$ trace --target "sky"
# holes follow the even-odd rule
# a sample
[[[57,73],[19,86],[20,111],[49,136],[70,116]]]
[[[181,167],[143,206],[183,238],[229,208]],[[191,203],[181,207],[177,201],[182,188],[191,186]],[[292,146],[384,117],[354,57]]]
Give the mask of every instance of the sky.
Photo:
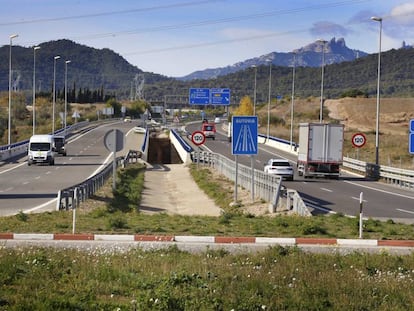
[[[226,66],[273,52],[290,52],[320,39],[344,38],[348,47],[370,53],[378,53],[380,32],[381,34],[381,52],[401,47],[403,41],[414,46],[414,0],[209,0],[52,0],[0,0],[0,46],[10,44],[31,47],[53,40],[66,39],[97,49],[108,48],[122,56],[131,64],[146,72],[152,72],[172,77],[179,77],[187,75],[195,71]],[[371,20],[372,16],[382,17],[382,31],[380,31],[381,23]],[[18,37],[10,39],[16,33]]]

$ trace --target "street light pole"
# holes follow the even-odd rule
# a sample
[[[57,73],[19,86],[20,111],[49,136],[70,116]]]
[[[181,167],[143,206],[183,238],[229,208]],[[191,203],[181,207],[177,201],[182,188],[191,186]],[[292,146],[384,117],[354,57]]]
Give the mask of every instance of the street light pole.
[[[380,27],[379,28],[379,44],[378,57],[377,78],[377,91],[376,110],[376,130],[375,151],[375,164],[379,166],[379,124],[380,102],[380,78],[381,56],[381,48],[382,26],[382,19],[383,18],[374,16],[375,17],[371,17],[371,20],[378,22],[379,22]]]
[[[60,59],[60,56],[55,56],[54,59],[54,64],[53,81],[53,100],[52,107],[52,134],[54,134],[55,130],[55,111],[56,93],[56,60]]]
[[[271,95],[271,80],[272,66],[272,62],[270,62],[269,69],[269,86],[268,103],[267,120],[267,141],[269,141],[270,133],[270,113]]]
[[[256,113],[256,102],[257,86],[257,66],[255,65],[251,66],[254,68],[254,95],[253,110],[253,114],[255,117]]]
[[[67,65],[72,61],[70,60],[66,60],[65,63],[65,99],[64,116],[64,135],[66,138],[66,134],[67,118]]]
[[[290,147],[292,150],[293,140],[293,124],[294,106],[294,101],[295,83],[295,73],[296,57],[296,53],[294,53],[293,63],[292,78],[292,85],[291,104],[291,119],[290,138]]]
[[[11,143],[11,90],[12,70],[12,39],[18,37],[17,33],[9,36],[10,40],[9,51],[9,93],[8,112],[8,145],[12,144]]]
[[[317,40],[322,43],[322,57],[321,76],[321,88],[320,107],[320,123],[322,123],[323,119],[323,100],[324,82],[324,74],[325,56],[325,45],[327,41],[320,39],[321,40]]]
[[[33,92],[32,101],[33,119],[33,133],[31,134],[35,135],[36,120],[36,116],[35,109],[36,111],[35,104],[35,96],[36,89],[35,91],[36,85],[35,79],[36,75],[36,50],[40,49],[40,47],[39,46],[35,46],[34,48],[33,46]]]

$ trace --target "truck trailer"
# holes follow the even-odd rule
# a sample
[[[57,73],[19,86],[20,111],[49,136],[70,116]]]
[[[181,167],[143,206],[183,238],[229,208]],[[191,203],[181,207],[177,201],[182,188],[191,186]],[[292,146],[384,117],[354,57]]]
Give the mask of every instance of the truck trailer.
[[[306,178],[311,177],[339,178],[340,172],[340,167],[343,162],[343,152],[344,126],[340,124],[312,123],[299,123],[299,143],[297,167],[298,175]]]

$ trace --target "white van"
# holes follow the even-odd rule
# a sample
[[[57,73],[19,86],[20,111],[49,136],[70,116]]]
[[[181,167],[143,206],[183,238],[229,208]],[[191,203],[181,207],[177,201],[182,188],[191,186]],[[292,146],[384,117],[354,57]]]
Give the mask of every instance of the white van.
[[[34,163],[47,163],[50,165],[54,165],[54,142],[53,135],[34,135],[29,139],[28,156],[28,164],[29,166]]]

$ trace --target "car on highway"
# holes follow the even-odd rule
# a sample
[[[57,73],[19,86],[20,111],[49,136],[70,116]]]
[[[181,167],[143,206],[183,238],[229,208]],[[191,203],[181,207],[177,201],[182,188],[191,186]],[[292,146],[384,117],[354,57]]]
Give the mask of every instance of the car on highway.
[[[293,168],[291,164],[288,160],[284,159],[269,159],[267,163],[265,164],[264,168],[264,172],[268,174],[276,175],[280,176],[284,179],[289,180],[293,180],[294,178],[294,172]]]
[[[138,126],[135,126],[133,129],[134,132],[140,134],[144,134],[146,133],[146,129],[142,127]]]
[[[55,152],[64,156],[68,155],[67,154],[67,151],[65,145],[65,136],[55,135],[53,137]]]

